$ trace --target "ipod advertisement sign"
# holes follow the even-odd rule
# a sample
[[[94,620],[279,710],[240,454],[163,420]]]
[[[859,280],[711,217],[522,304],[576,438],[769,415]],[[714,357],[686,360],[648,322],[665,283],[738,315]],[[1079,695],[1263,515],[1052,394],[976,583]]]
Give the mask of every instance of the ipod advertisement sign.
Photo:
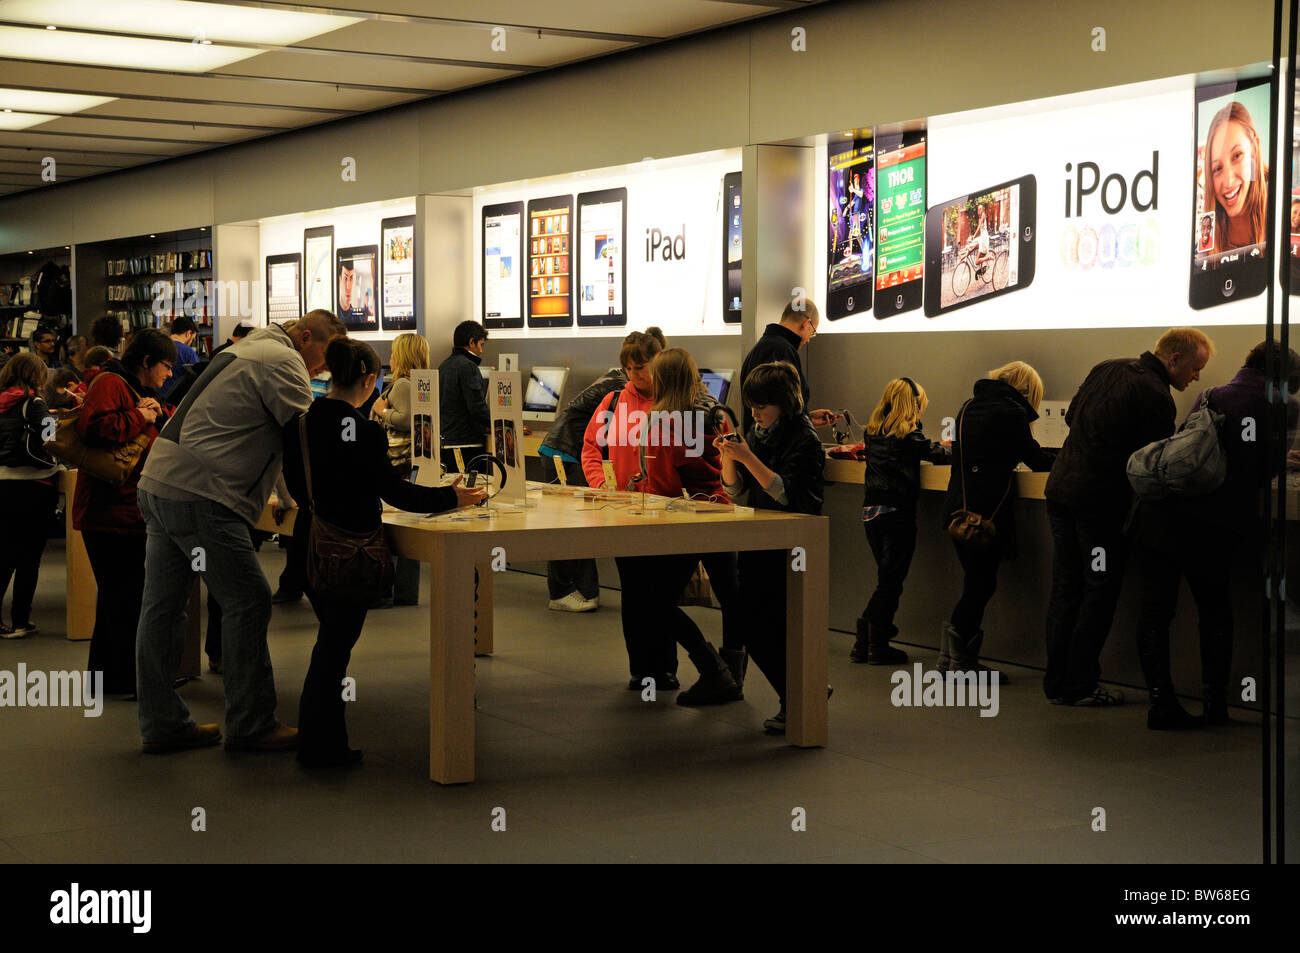
[[[1207,101],[1223,112],[1247,94],[1245,81],[1209,96],[1188,76],[929,118],[925,121],[926,157],[923,308],[910,309],[901,301],[877,303],[876,313],[849,314],[820,326],[824,333],[1246,324],[1263,322],[1262,282],[1246,280],[1254,247],[1219,249],[1216,260],[1233,269],[1235,295],[1203,292],[1189,276],[1196,250],[1194,208],[1207,220],[1202,246],[1217,249],[1215,233],[1228,234],[1234,191],[1225,184],[1217,222],[1210,212],[1199,169],[1206,147],[1196,145],[1198,123],[1204,139],[1213,133]],[[820,304],[836,297],[822,275],[816,292]],[[815,211],[819,224],[831,220],[830,203],[823,198]],[[823,153],[816,168],[828,169],[829,156]],[[1213,139],[1225,141],[1237,126]]]

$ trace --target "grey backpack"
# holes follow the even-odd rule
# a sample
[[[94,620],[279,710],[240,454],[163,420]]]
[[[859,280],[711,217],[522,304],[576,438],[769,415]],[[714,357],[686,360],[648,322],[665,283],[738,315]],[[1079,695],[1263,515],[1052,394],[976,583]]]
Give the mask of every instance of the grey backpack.
[[[1126,470],[1129,481],[1138,497],[1149,500],[1173,497],[1199,497],[1216,490],[1225,480],[1227,469],[1227,458],[1220,443],[1219,432],[1225,416],[1209,408],[1208,391],[1202,396],[1201,403],[1174,435],[1151,443],[1134,452],[1128,459]]]

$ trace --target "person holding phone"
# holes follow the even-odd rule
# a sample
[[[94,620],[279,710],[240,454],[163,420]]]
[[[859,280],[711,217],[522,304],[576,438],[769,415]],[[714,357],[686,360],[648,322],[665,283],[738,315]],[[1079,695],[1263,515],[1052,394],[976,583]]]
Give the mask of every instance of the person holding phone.
[[[1207,209],[1214,212],[1215,220],[1213,252],[1218,253],[1265,242],[1267,238],[1267,167],[1261,155],[1260,138],[1251,115],[1242,103],[1234,101],[1221,108],[1210,123],[1205,142],[1204,163]]]
[[[307,490],[298,414],[284,426],[284,473],[293,497],[310,503],[314,515],[356,534],[369,534],[381,525],[382,500],[405,511],[433,513],[479,504],[485,497],[485,489],[462,487],[460,477],[449,487],[427,487],[410,483],[394,472],[389,462],[387,437],[381,427],[358,411],[373,392],[381,365],[378,356],[370,344],[338,337],[326,348],[325,359],[332,375],[328,396],[314,401],[306,412],[307,449],[312,470],[312,493]],[[307,593],[320,624],[301,698],[298,729],[298,761],[306,767],[343,766],[361,761],[362,752],[349,746],[340,686],[346,674],[351,652],[362,632],[368,605],[337,593],[314,591],[308,584]],[[303,579],[309,551],[311,520],[305,512],[295,521],[295,545],[290,551],[303,560]],[[350,432],[356,439],[342,438]]]
[[[907,654],[888,644],[899,632],[893,622],[916,545],[916,507],[920,489],[920,466],[923,459],[935,464],[947,464],[952,454],[946,446],[930,441],[922,431],[921,417],[929,403],[924,389],[910,378],[891,379],[864,429],[865,460],[863,523],[868,543],[878,568],[878,584],[857,623],[857,638],[850,654],[851,661],[873,664],[906,664]]]
[[[741,440],[728,433],[715,438],[724,490],[734,503],[761,509],[820,515],[824,497],[824,453],[820,440],[804,413],[797,369],[786,362],[772,362],[754,368],[742,387],[742,399],[752,411],[754,423]],[[786,550],[745,551],[738,554],[740,594],[744,620],[742,630],[749,655],[777,692],[781,710],[763,724],[770,733],[785,733],[786,713]]]

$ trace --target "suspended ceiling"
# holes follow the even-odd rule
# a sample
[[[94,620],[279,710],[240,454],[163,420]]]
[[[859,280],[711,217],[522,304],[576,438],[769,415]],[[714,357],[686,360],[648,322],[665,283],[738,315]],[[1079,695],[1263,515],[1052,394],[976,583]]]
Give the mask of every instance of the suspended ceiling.
[[[257,0],[0,0],[0,196],[48,185],[50,156],[56,181],[63,182],[265,136],[622,51],[815,3],[821,0],[350,0],[342,7]]]

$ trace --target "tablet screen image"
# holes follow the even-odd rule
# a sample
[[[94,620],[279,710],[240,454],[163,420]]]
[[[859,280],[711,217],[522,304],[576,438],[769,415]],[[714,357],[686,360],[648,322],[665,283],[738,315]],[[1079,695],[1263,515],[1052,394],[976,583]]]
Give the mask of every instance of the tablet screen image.
[[[524,235],[524,207],[522,201],[484,207],[482,214],[482,320],[486,329],[522,328],[524,323],[523,245]],[[547,240],[540,238],[529,239],[529,250],[535,258],[541,254],[542,243]],[[559,239],[546,247],[560,252]],[[540,294],[540,285],[534,284],[530,289],[533,294]]]
[[[334,263],[333,226],[324,226],[304,230],[304,280],[303,303],[304,313],[319,309],[334,312]]]
[[[379,252],[375,245],[340,248],[337,253],[337,278],[338,282],[337,315],[348,329],[360,331],[378,329],[378,320],[376,312],[376,264]]]
[[[417,328],[414,281],[415,273],[415,220],[413,215],[383,220],[381,225],[382,249],[381,275],[382,285],[381,329],[385,331],[411,331]]]

